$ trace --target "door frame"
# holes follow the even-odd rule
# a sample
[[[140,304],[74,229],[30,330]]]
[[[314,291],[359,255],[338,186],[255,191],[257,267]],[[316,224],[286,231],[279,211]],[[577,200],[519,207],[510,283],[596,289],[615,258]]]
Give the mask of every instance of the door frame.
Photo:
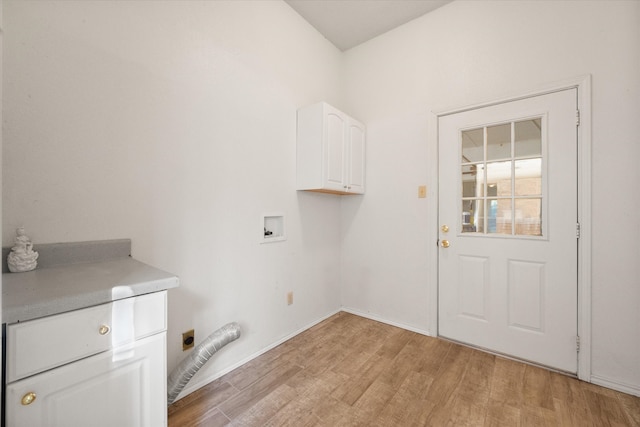
[[[428,172],[428,180],[431,184],[428,201],[428,235],[429,299],[428,303],[429,315],[429,335],[438,336],[438,276],[439,258],[438,240],[439,220],[438,216],[439,208],[439,159],[438,146],[439,142],[438,127],[440,117],[466,111],[538,96],[569,89],[577,89],[577,102],[579,113],[579,125],[577,130],[578,210],[577,215],[580,226],[580,236],[578,240],[577,305],[577,328],[580,339],[578,357],[578,379],[591,382],[591,252],[591,196],[592,192],[591,175],[591,75],[584,75],[545,85],[531,91],[486,102],[455,108],[433,111],[429,115]]]

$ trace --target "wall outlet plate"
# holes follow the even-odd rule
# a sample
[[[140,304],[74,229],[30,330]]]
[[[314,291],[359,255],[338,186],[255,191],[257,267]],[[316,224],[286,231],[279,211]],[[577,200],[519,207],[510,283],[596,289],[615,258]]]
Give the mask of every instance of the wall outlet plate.
[[[183,351],[185,351],[189,349],[194,347],[195,338],[194,337],[194,329],[192,329],[182,334],[182,347]]]

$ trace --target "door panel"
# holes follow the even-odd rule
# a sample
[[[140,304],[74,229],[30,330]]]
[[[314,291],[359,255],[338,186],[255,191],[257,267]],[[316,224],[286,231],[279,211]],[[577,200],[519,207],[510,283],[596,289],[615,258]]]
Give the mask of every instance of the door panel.
[[[469,317],[485,321],[487,320],[486,305],[486,297],[489,283],[488,266],[488,257],[460,255],[459,260],[459,275],[458,279],[459,287],[459,311],[460,315]]]
[[[362,194],[364,192],[365,180],[365,136],[364,127],[358,124],[353,123],[349,123],[349,160],[350,170],[347,184],[350,192]]]
[[[545,281],[545,263],[536,262],[508,260],[508,273],[509,271],[507,290],[509,296],[508,321],[511,327],[544,333],[544,318],[545,296],[544,291],[546,286]]]
[[[6,387],[6,423],[8,427],[36,426],[75,427],[159,427],[166,426],[166,362],[164,354],[166,346],[166,333],[162,332],[127,345],[80,360],[12,383]],[[36,398],[28,404],[23,403],[22,397],[32,392]]]
[[[345,162],[345,125],[344,120],[340,115],[329,112],[326,120],[327,132],[326,171],[327,171],[326,182],[327,187],[339,191],[343,190]]]
[[[448,247],[441,246],[439,252],[439,335],[569,372],[577,372],[576,336],[577,332],[577,170],[576,89],[571,89],[539,96],[439,117],[439,220],[442,227],[439,238],[442,244],[446,239]]]

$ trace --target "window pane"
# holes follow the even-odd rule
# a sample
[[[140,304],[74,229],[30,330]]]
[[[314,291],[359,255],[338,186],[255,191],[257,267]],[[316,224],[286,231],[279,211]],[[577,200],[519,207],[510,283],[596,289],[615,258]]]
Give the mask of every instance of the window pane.
[[[511,158],[511,123],[507,124],[487,127],[487,160],[491,160]]]
[[[521,235],[542,236],[542,229],[541,225],[542,221],[542,199],[538,198],[533,198],[529,199],[515,199],[515,210],[516,232],[517,235]]]
[[[472,129],[461,132],[461,152],[462,212],[463,232],[485,234],[542,236],[543,165],[542,150],[542,117],[520,121]]]
[[[511,205],[511,198],[507,199],[489,199],[487,202],[487,233],[496,234],[503,234],[512,235],[512,223],[511,214],[512,210]]]
[[[477,129],[468,130],[462,132],[462,163],[481,162],[484,160],[484,131],[483,133],[484,128],[479,128]]]
[[[533,159],[519,160],[515,161],[515,196],[542,196],[542,159],[540,158]]]
[[[487,164],[487,196],[511,196],[511,164],[510,160],[505,162],[495,162]]]
[[[478,175],[478,165],[462,165],[462,196],[466,198],[467,197],[478,197],[482,195],[483,185],[479,184]],[[482,165],[480,165],[480,172],[481,178],[484,174],[483,170]]]
[[[463,233],[475,232],[482,233],[484,232],[484,201],[480,198],[475,200],[466,200],[462,201],[462,220],[463,228],[462,226]]]
[[[541,118],[528,120],[515,123],[515,157],[534,156],[539,156],[542,154],[541,145]]]

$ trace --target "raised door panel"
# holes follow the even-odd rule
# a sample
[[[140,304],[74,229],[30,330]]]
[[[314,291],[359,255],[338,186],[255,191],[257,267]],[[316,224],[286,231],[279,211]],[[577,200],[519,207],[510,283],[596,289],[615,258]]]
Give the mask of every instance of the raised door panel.
[[[129,345],[93,356],[16,382],[6,387],[6,421],[8,427],[31,426],[100,427],[149,427],[166,426],[166,333],[162,332]],[[23,397],[33,392],[35,399],[28,405],[22,403]]]
[[[325,182],[326,188],[338,191],[345,191],[345,181],[345,120],[341,115],[331,111],[327,113],[325,122],[326,130],[325,171],[326,175]]]
[[[365,133],[364,126],[355,122],[350,122],[348,126],[348,145],[349,149],[348,164],[348,180],[347,185],[349,193],[363,194],[365,189]]]

